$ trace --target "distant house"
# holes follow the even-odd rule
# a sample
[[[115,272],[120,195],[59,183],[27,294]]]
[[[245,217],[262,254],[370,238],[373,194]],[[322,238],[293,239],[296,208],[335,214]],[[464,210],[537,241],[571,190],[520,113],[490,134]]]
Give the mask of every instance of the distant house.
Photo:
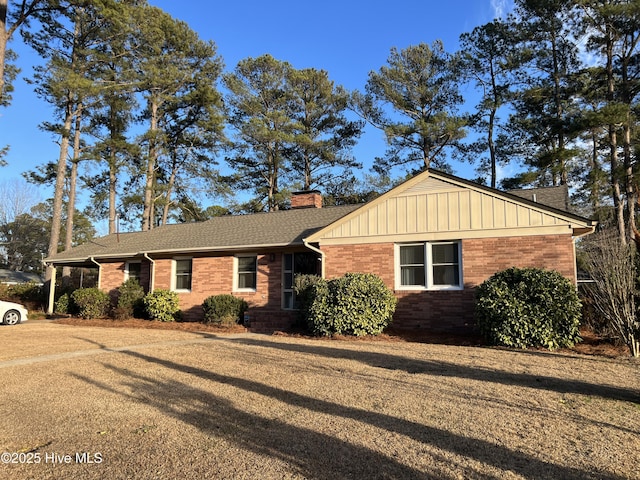
[[[43,285],[43,280],[41,276],[35,273],[31,272],[24,272],[14,271],[6,269],[0,269],[0,284],[12,285],[28,283],[34,283],[38,285]]]
[[[323,208],[319,192],[301,192],[292,196],[292,210],[246,215],[218,217],[205,222],[163,226],[150,231],[105,236],[46,259],[46,263],[57,266],[94,266],[99,268],[99,287],[106,291],[113,291],[128,278],[136,277],[147,290],[168,289],[178,292],[184,317],[190,320],[202,319],[202,301],[210,295],[228,293],[245,298],[250,305],[249,316],[253,328],[264,330],[286,328],[296,320],[295,295],[291,287],[296,273],[315,273],[332,279],[348,272],[370,272],[379,275],[400,299],[394,318],[395,326],[440,331],[462,331],[473,322],[474,288],[497,271],[513,266],[555,269],[572,281],[576,282],[575,238],[594,232],[595,222],[560,209],[435,171],[425,171],[366,204]]]

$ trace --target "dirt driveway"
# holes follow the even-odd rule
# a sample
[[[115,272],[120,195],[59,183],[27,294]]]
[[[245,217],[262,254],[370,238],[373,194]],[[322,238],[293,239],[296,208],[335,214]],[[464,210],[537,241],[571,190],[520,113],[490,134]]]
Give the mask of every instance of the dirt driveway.
[[[612,359],[586,356],[412,343],[314,340],[250,334],[218,336],[207,333],[69,326],[40,322],[0,328],[0,391],[3,407],[0,422],[0,479],[200,479],[204,478],[423,479],[640,479],[640,363],[629,358]]]

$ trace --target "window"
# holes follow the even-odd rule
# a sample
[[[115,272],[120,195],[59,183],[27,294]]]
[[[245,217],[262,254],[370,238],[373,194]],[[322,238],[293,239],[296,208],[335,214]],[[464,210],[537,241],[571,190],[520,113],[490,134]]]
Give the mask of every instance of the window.
[[[174,289],[178,291],[190,291],[192,284],[192,259],[175,259],[174,262],[175,273],[174,278]]]
[[[283,254],[283,294],[282,305],[284,309],[291,309],[298,308],[296,296],[293,289],[294,279],[296,274],[312,274],[317,275],[320,266],[318,255],[308,252],[300,252],[298,253],[287,253]]]
[[[133,279],[137,280],[140,285],[141,281],[141,262],[127,262],[125,265],[125,281],[129,279]]]
[[[245,290],[255,291],[257,287],[257,256],[239,256],[235,258],[235,266],[236,272],[234,290]]]
[[[428,242],[413,244],[402,244],[396,246],[396,262],[397,266],[396,279],[397,289],[459,289],[463,287],[461,265],[461,243],[456,241],[446,242]]]

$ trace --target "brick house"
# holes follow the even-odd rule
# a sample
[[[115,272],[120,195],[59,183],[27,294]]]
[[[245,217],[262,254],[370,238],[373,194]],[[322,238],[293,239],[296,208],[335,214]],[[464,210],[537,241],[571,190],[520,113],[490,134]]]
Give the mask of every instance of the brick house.
[[[251,305],[248,314],[252,328],[264,330],[285,328],[293,324],[297,314],[292,283],[295,273],[315,273],[332,279],[348,272],[368,272],[378,274],[400,299],[393,322],[399,327],[454,331],[464,331],[473,323],[474,288],[497,271],[513,266],[555,269],[572,281],[576,282],[575,238],[594,232],[595,222],[558,208],[546,205],[521,196],[485,187],[441,172],[424,171],[367,204],[323,208],[319,192],[301,192],[292,196],[292,210],[246,215],[217,217],[205,222],[162,226],[149,231],[108,235],[48,258],[44,262],[57,266],[93,266],[99,269],[99,288],[111,293],[128,278],[136,277],[146,290],[169,289],[178,292],[184,319],[195,320],[203,318],[202,303],[209,295],[228,293],[242,297]]]

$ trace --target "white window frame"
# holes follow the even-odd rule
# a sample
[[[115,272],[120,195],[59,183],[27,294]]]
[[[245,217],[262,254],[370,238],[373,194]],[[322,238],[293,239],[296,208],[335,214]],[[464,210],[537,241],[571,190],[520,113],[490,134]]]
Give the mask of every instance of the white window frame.
[[[256,292],[258,284],[258,256],[255,254],[240,254],[234,256],[233,269],[233,292]],[[239,270],[239,258],[254,258],[256,266],[255,275],[255,288],[241,288],[238,286]]]
[[[140,265],[140,277],[138,280],[140,284],[141,282],[142,270],[142,262],[140,261],[126,261],[125,264],[124,279],[126,282],[129,278],[133,278],[130,275],[130,266],[131,264],[135,264]]]
[[[401,243],[395,244],[394,260],[395,276],[395,290],[402,291],[419,291],[442,290],[463,290],[464,286],[462,262],[462,242],[457,239],[452,241],[438,241],[416,242]],[[443,244],[451,245],[452,244],[457,245],[458,252],[458,271],[459,285],[433,285],[433,278],[432,246]],[[404,246],[415,246],[422,245],[425,249],[425,272],[424,276],[425,280],[425,285],[402,285],[402,281],[400,259],[400,248]]]
[[[171,283],[171,290],[177,292],[191,292],[193,288],[193,257],[174,257],[172,260]],[[190,281],[191,289],[179,289],[176,287],[177,283],[177,261],[185,261],[188,260],[191,262],[191,277]]]

